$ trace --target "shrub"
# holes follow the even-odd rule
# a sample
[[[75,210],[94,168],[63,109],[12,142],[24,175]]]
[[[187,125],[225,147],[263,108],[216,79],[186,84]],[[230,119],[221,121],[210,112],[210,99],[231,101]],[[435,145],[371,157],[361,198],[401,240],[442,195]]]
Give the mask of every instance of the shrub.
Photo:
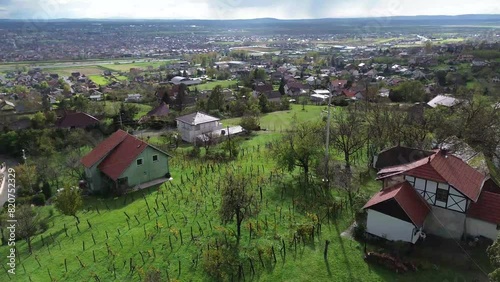
[[[236,250],[228,246],[222,245],[217,246],[211,245],[209,250],[203,252],[203,267],[206,273],[210,276],[217,281],[231,281],[236,276],[237,272],[238,258]]]
[[[198,158],[200,156],[201,150],[199,146],[193,146],[193,148],[188,152],[188,156],[192,158]]]
[[[44,194],[43,193],[39,193],[35,195],[31,198],[31,203],[36,206],[44,206],[45,204],[46,199]]]
[[[52,190],[50,184],[48,182],[44,182],[42,188],[42,192],[44,196],[45,194],[45,199],[49,200],[52,196]]]

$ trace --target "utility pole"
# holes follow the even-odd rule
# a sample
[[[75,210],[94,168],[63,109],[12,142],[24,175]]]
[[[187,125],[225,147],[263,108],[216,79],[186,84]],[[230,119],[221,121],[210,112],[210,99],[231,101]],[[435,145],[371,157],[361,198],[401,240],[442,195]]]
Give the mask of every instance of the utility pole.
[[[232,157],[232,150],[230,141],[231,141],[230,137],[229,126],[227,126],[227,131],[228,141],[228,145],[230,156],[231,159]]]
[[[326,131],[326,135],[325,154],[325,182],[327,182],[327,187],[329,187],[329,160],[329,151],[330,133],[330,129],[331,109],[331,100],[333,92],[329,94],[328,107],[327,124]],[[340,82],[338,86],[340,89],[341,84]]]

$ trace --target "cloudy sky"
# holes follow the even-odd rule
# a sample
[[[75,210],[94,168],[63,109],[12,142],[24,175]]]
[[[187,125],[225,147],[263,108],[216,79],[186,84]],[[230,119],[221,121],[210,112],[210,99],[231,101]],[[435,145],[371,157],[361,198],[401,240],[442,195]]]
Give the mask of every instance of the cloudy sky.
[[[333,17],[376,17],[410,15],[446,15],[469,14],[500,14],[500,7],[497,0],[418,0],[359,0],[355,1],[343,0],[0,0],[0,18],[31,19],[78,18],[118,18],[161,19],[243,19],[268,17],[284,19],[322,18]]]

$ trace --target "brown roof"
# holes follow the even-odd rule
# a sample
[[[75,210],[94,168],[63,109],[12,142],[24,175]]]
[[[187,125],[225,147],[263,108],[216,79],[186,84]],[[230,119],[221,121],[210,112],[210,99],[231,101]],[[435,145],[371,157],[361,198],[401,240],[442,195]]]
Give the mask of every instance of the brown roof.
[[[500,194],[489,192],[484,190],[476,203],[472,203],[468,211],[466,216],[497,224],[500,224]]]
[[[119,130],[113,134],[109,137],[96,146],[92,151],[81,159],[82,164],[86,167],[89,168],[96,164],[96,163],[102,159],[107,155],[118,145],[123,141],[128,134],[124,130]]]
[[[443,150],[439,150],[433,155],[423,159],[407,164],[386,168],[379,171],[378,176],[378,180],[403,173],[412,176],[435,181],[448,183],[473,201],[477,201],[486,177],[459,158],[447,153]]]
[[[57,127],[66,128],[84,128],[95,125],[99,123],[98,119],[86,113],[78,112],[72,113],[68,113],[67,111],[63,117],[58,120],[57,119],[56,125]]]
[[[147,113],[147,116],[167,116],[169,113],[169,105],[164,102],[161,103],[161,104]]]
[[[419,195],[413,187],[407,182],[402,182],[379,192],[372,197],[365,205],[363,209],[369,208],[373,206],[389,200],[394,199],[416,226],[422,227],[425,220],[431,209],[431,208],[421,195]]]
[[[103,161],[99,164],[98,168],[112,180],[116,181],[119,177],[135,160],[144,150],[148,145],[148,144],[141,140],[129,134],[127,134],[123,140],[113,149],[111,153],[107,155]]]

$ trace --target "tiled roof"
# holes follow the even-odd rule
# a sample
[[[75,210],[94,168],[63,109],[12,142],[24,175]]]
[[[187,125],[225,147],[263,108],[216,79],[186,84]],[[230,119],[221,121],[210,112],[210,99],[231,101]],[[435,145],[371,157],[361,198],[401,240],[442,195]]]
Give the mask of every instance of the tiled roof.
[[[179,117],[176,120],[192,125],[195,125],[202,124],[210,122],[219,121],[220,119],[211,116],[201,112],[197,112],[191,114]]]
[[[74,113],[67,113],[60,119],[56,122],[56,126],[63,128],[73,128],[71,127],[80,128],[85,128],[99,123],[98,119],[86,113],[78,112]]]
[[[96,146],[92,151],[81,159],[82,164],[86,167],[89,168],[96,164],[100,160],[104,158],[107,155],[117,146],[125,139],[128,134],[124,130],[119,130],[113,134],[109,137]]]
[[[166,116],[168,115],[170,111],[169,109],[169,105],[164,102],[161,103],[161,104],[147,113],[147,116]]]
[[[385,189],[379,192],[372,197],[365,205],[363,208],[364,210],[373,206],[389,200],[393,198],[404,211],[416,226],[422,227],[424,222],[431,209],[427,202],[416,191],[408,182],[403,182],[390,187]]]
[[[100,171],[101,171],[113,180],[116,181],[121,174],[127,169],[144,150],[148,145],[148,144],[141,140],[131,135],[127,134],[121,143],[113,149],[111,153],[107,155],[105,159],[100,163],[98,167]]]
[[[446,154],[445,151],[440,150],[433,155],[423,159],[408,164],[386,168],[379,171],[378,175],[378,179],[381,179],[404,173],[412,176],[439,182],[445,182],[451,185],[470,199],[477,202],[483,184],[486,177],[459,158],[450,154]]]
[[[468,211],[467,212],[467,216],[489,222],[491,223],[500,224],[500,194],[489,192],[484,190],[476,203],[472,203]]]

